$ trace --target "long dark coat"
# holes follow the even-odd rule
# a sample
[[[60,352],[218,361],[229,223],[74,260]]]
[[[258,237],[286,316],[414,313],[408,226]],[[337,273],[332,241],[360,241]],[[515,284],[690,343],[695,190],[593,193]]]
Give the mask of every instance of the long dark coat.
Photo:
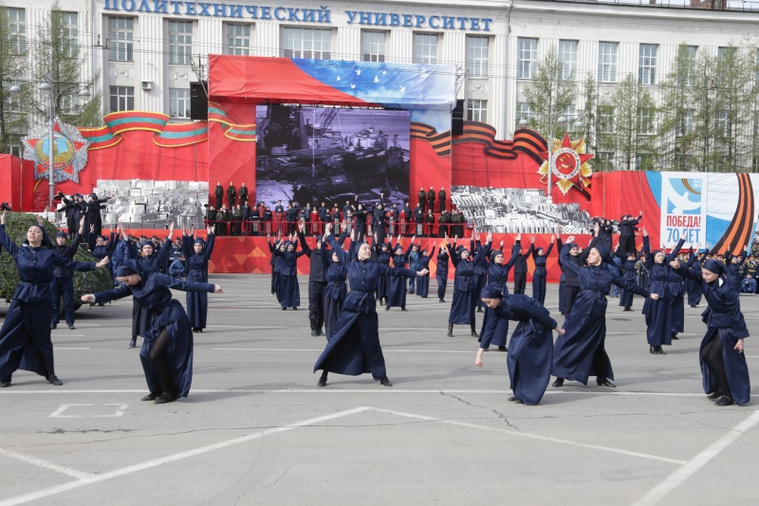
[[[130,258],[136,258],[143,266],[144,272],[149,274],[159,272],[160,268],[168,259],[172,250],[171,240],[167,237],[162,247],[156,252],[154,247],[154,253],[149,256],[142,256],[141,251],[137,250],[135,245],[129,245],[132,250],[130,253]],[[133,303],[132,326],[132,337],[139,336],[145,337],[146,333],[150,326],[150,317],[144,307],[135,300]]]
[[[15,261],[20,277],[20,281],[14,292],[0,332],[0,381],[5,381],[18,369],[31,371],[45,377],[54,373],[53,347],[51,341],[50,323],[52,315],[49,287],[56,266],[82,271],[92,271],[95,267],[95,263],[77,262],[55,254],[52,249],[41,247],[34,248],[26,245],[20,248],[7,234],[4,225],[0,225],[0,243]]]
[[[334,332],[326,347],[315,363],[314,369],[355,376],[370,372],[376,381],[387,376],[383,354],[380,346],[375,294],[379,273],[383,271],[393,276],[402,276],[409,278],[417,274],[409,269],[392,268],[379,264],[374,258],[364,261],[356,259],[357,248],[360,243],[352,241],[349,252],[345,258],[348,262],[348,278],[351,290],[347,295],[334,328]],[[341,249],[331,234],[327,241],[336,252]]]
[[[172,382],[178,390],[178,396],[186,397],[190,391],[192,380],[193,352],[193,338],[190,323],[181,304],[172,298],[171,289],[186,291],[195,291],[214,292],[214,284],[192,282],[178,279],[159,273],[147,274],[139,285],[128,286],[124,285],[118,288],[95,294],[96,302],[104,302],[118,299],[131,295],[137,303],[144,307],[150,318],[150,326],[145,336],[140,352],[140,358],[148,387],[150,392],[162,391],[162,387],[156,370],[150,358],[150,352],[161,332],[165,330],[170,341],[167,351],[167,359],[172,369]]]
[[[486,306],[484,313],[482,325],[479,337],[480,342],[486,341],[494,346],[505,347],[507,343],[509,327],[509,318],[497,318],[492,309]],[[512,249],[512,255],[508,262],[499,265],[490,261],[487,270],[487,282],[497,286],[505,294],[509,294],[507,285],[509,273],[519,253],[517,249]],[[486,243],[484,252],[486,257],[490,257],[490,243]]]
[[[632,283],[626,281],[605,265],[586,267],[581,267],[569,258],[570,245],[566,244],[561,250],[562,263],[567,270],[577,274],[580,286],[580,290],[563,326],[566,334],[558,337],[554,347],[552,374],[558,377],[576,381],[586,384],[589,376],[595,376],[602,378],[614,379],[611,363],[604,347],[606,332],[606,323],[605,319],[608,295],[613,283],[621,288],[626,288],[640,295],[649,296],[648,291]],[[595,239],[581,255],[584,259],[594,245]]]
[[[553,349],[552,329],[557,327],[557,322],[550,317],[550,313],[543,305],[531,298],[524,295],[511,295],[505,294],[499,306],[493,312],[495,317],[519,322],[514,330],[507,360],[511,387],[515,397],[525,404],[538,404],[542,398],[550,380]],[[485,348],[491,343],[484,340],[480,347]]]
[[[544,255],[539,255],[536,248],[532,254],[535,267],[533,272],[532,287],[533,298],[542,304],[545,302],[547,269],[546,270],[547,258],[553,248],[554,244],[552,241],[546,250]]]
[[[188,281],[208,283],[208,269],[209,261],[215,242],[215,234],[209,233],[203,249],[200,253],[195,253],[194,248],[194,240],[193,236],[187,236],[183,237],[182,244]],[[202,329],[206,327],[207,317],[208,301],[206,292],[188,291],[186,294],[186,301],[187,315],[190,321],[192,328],[198,328]]]
[[[453,245],[448,244],[449,255],[455,269],[454,280],[454,289],[451,307],[449,315],[449,324],[465,324],[470,325],[475,323],[474,306],[474,299],[473,292],[475,288],[474,275],[474,265],[472,261],[462,259],[453,248]]]
[[[716,378],[701,354],[704,348],[714,339],[722,339],[722,355],[726,372],[730,393],[738,405],[747,404],[750,400],[750,378],[745,353],[738,353],[734,348],[738,340],[750,336],[740,306],[740,295],[735,286],[735,280],[737,273],[735,266],[729,266],[727,278],[721,278],[709,284],[701,276],[681,266],[675,273],[686,278],[700,283],[705,298],[709,306],[702,315],[702,320],[708,327],[700,345],[699,358],[702,375],[702,386],[706,394],[714,392],[717,388]]]

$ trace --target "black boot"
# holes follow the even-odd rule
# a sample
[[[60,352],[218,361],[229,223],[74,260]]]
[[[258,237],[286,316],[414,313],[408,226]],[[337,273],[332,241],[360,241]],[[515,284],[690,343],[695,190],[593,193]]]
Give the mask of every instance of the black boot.
[[[447,337],[454,337],[453,332],[453,328],[454,324],[453,323],[449,323]]]
[[[310,334],[313,338],[313,336],[317,336],[316,329],[316,321],[314,320],[309,320],[310,324],[311,334]]]
[[[317,336],[321,336],[323,335],[322,328],[324,324],[324,321],[320,319],[321,320],[317,320],[316,325],[316,334]]]
[[[47,373],[46,378],[48,382],[56,386],[60,386],[63,385],[62,381],[55,375],[53,363],[45,360],[45,365]]]
[[[328,371],[324,370],[317,384],[318,387],[322,387],[326,386],[327,382]]]
[[[476,325],[477,324],[473,323],[471,325],[471,335],[474,337],[479,337],[478,333],[476,329]]]

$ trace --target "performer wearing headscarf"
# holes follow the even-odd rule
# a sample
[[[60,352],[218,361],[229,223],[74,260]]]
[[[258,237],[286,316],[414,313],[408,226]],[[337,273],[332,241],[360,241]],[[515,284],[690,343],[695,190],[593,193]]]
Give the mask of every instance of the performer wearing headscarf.
[[[491,259],[488,263],[486,271],[489,286],[497,288],[504,294],[508,294],[507,282],[510,270],[516,260],[519,253],[516,248],[512,248],[512,256],[508,262],[504,264],[503,241],[500,242],[500,250],[491,251],[492,233],[488,233],[484,247],[484,256]],[[509,323],[509,318],[499,318],[493,313],[493,309],[486,304],[479,341],[488,343],[484,349],[488,349],[489,343],[497,346],[499,351],[508,351],[507,342]],[[522,235],[517,235],[516,241],[520,239]]]
[[[700,345],[699,358],[702,375],[702,384],[704,391],[710,399],[716,399],[716,405],[725,406],[733,404],[744,405],[750,401],[750,384],[749,373],[744,352],[744,338],[750,336],[740,306],[740,296],[736,287],[737,267],[734,263],[727,267],[719,261],[710,259],[703,264],[701,278],[684,267],[676,260],[670,263],[676,274],[695,281],[700,281],[704,296],[709,306],[702,316],[702,320],[708,327]]]
[[[201,237],[194,238],[193,234],[183,234],[182,247],[185,260],[185,267],[187,271],[187,281],[208,283],[208,270],[210,257],[215,243],[215,224],[207,227],[207,242]],[[208,301],[206,292],[199,292],[187,291],[186,300],[187,313],[193,332],[203,332],[207,321]]]
[[[431,249],[423,248],[420,255],[417,266],[418,270],[425,270],[429,271],[429,266],[432,255],[434,255],[436,247],[436,243],[432,243]],[[423,298],[428,298],[430,276],[427,274],[419,277],[417,281],[416,291],[417,295]]]
[[[167,403],[188,395],[192,384],[193,339],[189,320],[181,304],[172,297],[171,289],[187,291],[222,293],[220,285],[180,280],[158,272],[147,273],[146,265],[138,260],[127,260],[119,268],[116,278],[124,284],[118,288],[95,294],[86,294],[81,297],[83,302],[104,302],[132,295],[135,301],[145,308],[150,317],[150,326],[146,333],[140,353],[140,357],[149,391],[141,400],[145,401],[153,400],[158,404]]]
[[[392,307],[400,307],[402,311],[406,311],[406,291],[407,281],[405,276],[395,276],[390,273],[387,277],[388,290],[387,288],[387,299],[385,303],[385,310],[387,311]],[[405,269],[408,258],[416,239],[416,235],[412,236],[408,249],[404,252],[401,242],[403,237],[399,235],[393,251],[392,259],[394,268]]]
[[[676,298],[680,293],[680,303],[682,303],[681,285],[683,280],[673,272],[669,263],[677,257],[677,253],[685,240],[680,240],[669,255],[660,250],[651,252],[648,234],[644,226],[643,231],[643,250],[646,257],[646,265],[651,282],[649,289],[659,295],[658,300],[648,299],[644,302],[642,312],[645,316],[647,328],[646,332],[650,353],[655,354],[665,355],[662,345],[671,345],[677,329],[676,316],[678,308]],[[680,304],[679,309],[684,310]]]
[[[333,335],[314,366],[314,372],[319,369],[323,372],[317,384],[321,387],[326,386],[328,372],[357,376],[368,372],[385,387],[393,386],[386,374],[385,363],[380,344],[375,292],[380,272],[385,271],[391,275],[408,277],[425,275],[427,271],[416,272],[396,267],[390,268],[380,264],[372,256],[372,250],[368,243],[355,241],[356,231],[353,235],[349,252],[344,252],[331,233],[331,225],[327,224],[327,241],[348,267],[348,278],[351,290],[347,295],[335,326]]]
[[[547,258],[550,254],[553,248],[556,237],[554,234],[551,238],[550,244],[547,250],[542,247],[535,248],[533,252],[534,269],[532,283],[532,288],[533,298],[542,304],[545,302],[546,290],[546,282],[547,272],[546,268],[547,262]]]
[[[296,251],[297,245],[294,241],[294,236],[290,235],[287,241],[284,242],[284,251],[280,248],[274,249],[273,253],[277,259],[275,267],[278,271],[277,288],[277,298],[283,311],[290,307],[296,310],[300,305],[300,290],[297,275],[297,259],[301,256],[305,254],[304,250]]]
[[[381,243],[376,242],[376,236],[374,245],[377,261],[381,264],[389,267],[390,261],[392,255],[390,251],[390,244],[385,242]],[[381,306],[386,303],[388,296],[388,285],[389,281],[387,275],[383,273],[380,274],[380,279],[377,284],[376,297]]]
[[[148,240],[141,242],[139,252],[133,250],[129,253],[130,258],[136,258],[143,267],[143,271],[147,274],[159,272],[161,265],[165,264],[169,257],[172,250],[171,244],[174,227],[174,223],[172,222],[169,229],[169,234],[166,238],[164,243],[157,254],[155,254],[155,244]],[[128,348],[136,348],[136,337],[140,336],[144,337],[150,325],[149,316],[146,310],[134,300],[133,307],[132,336]]]
[[[563,326],[565,334],[557,339],[554,349],[552,372],[557,378],[553,383],[553,387],[561,387],[566,379],[578,381],[586,385],[589,376],[596,376],[597,384],[601,386],[614,387],[612,366],[604,347],[606,332],[606,314],[607,298],[612,284],[631,290],[640,295],[655,299],[659,296],[624,280],[613,270],[603,265],[604,257],[610,253],[603,246],[597,246],[600,225],[596,224],[594,238],[581,256],[581,260],[587,260],[588,267],[581,267],[569,259],[571,245],[567,244],[562,248],[561,256],[564,266],[578,276],[580,289],[574,304]]]
[[[74,287],[73,269],[57,266],[54,269],[54,275],[51,285],[52,312],[50,324],[50,329],[56,329],[59,322],[61,298],[63,300],[65,320],[70,330],[75,330]],[[83,239],[85,220],[83,216],[80,220],[80,228],[71,239],[71,243],[67,244],[68,235],[61,230],[57,233],[53,250],[57,255],[73,260]]]
[[[636,253],[633,245],[633,250],[629,251],[626,258],[624,258],[624,254],[620,248],[617,249],[617,255],[622,261],[620,268],[620,274],[626,281],[634,283],[636,282],[636,276],[635,271],[637,262],[639,261],[643,254],[642,248],[636,255]],[[634,293],[626,289],[621,290],[619,306],[623,307],[625,311],[632,311],[631,307],[634,299]]]
[[[688,305],[692,308],[698,307],[703,294],[700,279],[701,281],[702,264],[704,261],[707,253],[706,251],[702,254],[700,256],[697,249],[695,253],[691,247],[688,260],[686,267],[697,277],[698,281],[688,278],[685,279],[686,283],[686,289],[688,296]]]
[[[441,247],[438,251],[436,269],[437,294],[440,303],[445,303],[445,296],[447,287],[449,256],[448,251],[446,247]]]
[[[0,216],[0,244],[13,259],[18,269],[20,281],[14,292],[0,332],[0,387],[10,387],[13,373],[19,369],[32,371],[44,377],[52,384],[58,386],[63,385],[55,373],[50,324],[52,313],[49,288],[54,276],[54,268],[61,267],[82,271],[90,271],[107,264],[109,259],[105,258],[96,264],[89,262],[76,262],[56,254],[52,249],[42,226],[42,218],[38,217],[38,225],[33,225],[28,228],[24,245],[19,248],[7,234],[5,228],[5,210]]]
[[[453,244],[449,244],[447,236],[444,241],[455,269],[454,282],[454,291],[449,316],[448,337],[453,337],[453,330],[454,324],[468,324],[471,328],[471,335],[477,337],[474,307],[474,301],[472,293],[474,286],[474,265],[470,258],[470,251],[462,246],[456,247],[455,239]]]
[[[498,285],[489,284],[483,290],[481,295],[491,313],[499,319],[519,321],[512,335],[511,345],[507,360],[511,388],[514,394],[509,400],[530,405],[538,404],[542,398],[550,380],[553,345],[551,329],[555,330],[561,336],[564,332],[551,317],[549,312],[542,304],[525,295],[504,293]],[[474,365],[483,366],[483,353],[490,343],[488,337],[481,342]]]

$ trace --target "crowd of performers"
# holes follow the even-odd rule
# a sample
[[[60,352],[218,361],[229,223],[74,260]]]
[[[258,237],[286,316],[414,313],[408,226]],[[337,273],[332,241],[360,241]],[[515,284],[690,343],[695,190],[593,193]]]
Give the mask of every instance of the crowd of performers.
[[[149,392],[142,400],[163,404],[188,395],[192,383],[193,333],[205,327],[207,308],[206,292],[221,293],[221,286],[208,283],[208,261],[214,240],[214,229],[207,229],[208,241],[193,238],[191,231],[185,231],[183,241],[187,272],[187,280],[161,273],[158,268],[164,258],[154,253],[154,243],[148,240],[140,244],[139,254],[121,259],[114,270],[117,287],[100,293],[82,295],[81,300],[88,303],[101,303],[132,295],[134,302],[132,333],[144,336],[140,356]],[[107,253],[97,263],[72,260],[85,226],[85,219],[81,218],[79,229],[71,245],[65,245],[66,234],[60,231],[56,238],[57,246],[52,245],[39,218],[38,225],[29,226],[23,245],[19,246],[5,232],[5,211],[0,216],[0,245],[14,259],[20,279],[0,331],[0,389],[11,386],[13,373],[19,369],[35,372],[57,387],[63,384],[55,373],[51,330],[55,328],[57,309],[51,298],[60,291],[73,293],[73,289],[61,280],[61,271],[89,271],[109,265]],[[99,249],[112,254],[119,241],[112,232],[113,248],[102,244],[103,236],[98,237],[92,253]],[[187,291],[187,311],[172,297],[171,289]],[[171,251],[172,223],[162,251]],[[123,245],[133,248],[122,227]],[[129,347],[136,346],[134,336]]]
[[[407,294],[429,297],[430,259],[437,258],[437,299],[446,304],[448,268],[454,269],[447,335],[453,337],[454,325],[467,325],[480,344],[474,364],[483,366],[483,354],[492,345],[507,352],[513,402],[539,404],[553,375],[555,389],[572,380],[585,384],[593,376],[599,386],[613,388],[614,373],[605,346],[607,305],[614,286],[620,288],[619,305],[630,311],[634,294],[645,297],[643,312],[650,354],[662,355],[683,330],[686,281],[689,305],[697,306],[702,295],[708,305],[702,316],[707,328],[699,350],[704,392],[720,406],[749,403],[749,375],[743,349],[748,332],[740,307],[740,271],[746,269],[747,254],[725,258],[691,249],[686,258],[681,254],[682,240],[671,252],[651,251],[648,235],[643,228],[641,249],[637,252],[634,231],[611,250],[611,226],[608,220],[597,219],[590,243],[582,249],[570,235],[563,243],[560,226],[547,248],[536,247],[532,237],[526,250],[519,234],[507,255],[502,241],[495,247],[490,233],[482,243],[477,233],[462,244],[444,234],[439,247],[431,238],[419,243],[415,236],[404,249],[402,235],[388,240],[365,236],[365,229],[342,222],[337,238],[329,222],[312,249],[306,240],[307,224],[301,219],[296,233],[277,239],[269,238],[273,265],[271,288],[282,310],[301,306],[296,260],[305,254],[309,257],[308,312],[312,336],[326,335],[327,343],[313,370],[322,371],[317,386],[326,387],[329,373],[352,375],[369,373],[384,386],[391,387],[380,344],[377,305],[405,311]],[[214,242],[214,228],[209,226],[206,240],[193,237],[192,231],[184,231],[182,241],[188,280],[160,273],[159,265],[165,260],[150,241],[140,245],[139,255],[124,258],[115,266],[116,288],[82,296],[83,302],[98,303],[133,295],[133,335],[144,336],[140,356],[149,390],[143,399],[165,404],[188,394],[192,377],[193,334],[206,326],[207,292],[221,293],[221,287],[208,283],[208,261]],[[109,263],[106,256],[96,264],[78,262],[50,247],[42,226],[30,226],[25,244],[20,248],[5,234],[4,213],[0,219],[0,244],[14,258],[22,278],[0,332],[0,387],[9,387],[13,371],[24,369],[37,372],[56,385],[62,384],[54,372],[48,315],[52,322],[50,292],[56,284],[55,269],[91,270]],[[544,305],[546,289],[546,259],[556,245],[562,272],[559,306],[564,322],[559,325]],[[533,257],[532,297],[525,295],[528,257]],[[186,311],[171,295],[170,288],[187,291]],[[173,223],[159,252],[172,251]],[[622,217],[632,229],[642,215]],[[475,313],[484,308],[481,329],[476,328]],[[514,271],[514,294],[509,293],[507,286],[510,272]],[[518,322],[507,347],[509,320]],[[646,276],[635,276],[638,263],[643,262]],[[351,237],[347,252],[343,243]]]

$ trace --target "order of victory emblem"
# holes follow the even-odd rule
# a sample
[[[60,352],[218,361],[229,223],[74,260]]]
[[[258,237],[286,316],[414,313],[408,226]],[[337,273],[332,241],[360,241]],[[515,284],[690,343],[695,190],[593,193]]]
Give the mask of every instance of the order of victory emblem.
[[[69,180],[79,184],[79,173],[85,166],[87,162],[87,148],[90,142],[83,138],[78,130],[73,126],[61,123],[56,117],[53,124],[52,140],[48,129],[39,128],[31,135],[23,138],[24,151],[23,158],[29,160],[33,160],[35,165],[34,178],[36,180],[48,178],[50,167],[50,151],[52,142],[54,183],[58,183]]]
[[[585,136],[576,142],[571,141],[567,133],[562,142],[554,138],[550,156],[548,152],[540,153],[545,161],[537,171],[541,176],[541,181],[545,183],[548,175],[550,160],[551,175],[556,178],[556,185],[565,196],[574,185],[579,189],[583,189],[589,186],[592,171],[588,161],[595,155],[585,153]]]

